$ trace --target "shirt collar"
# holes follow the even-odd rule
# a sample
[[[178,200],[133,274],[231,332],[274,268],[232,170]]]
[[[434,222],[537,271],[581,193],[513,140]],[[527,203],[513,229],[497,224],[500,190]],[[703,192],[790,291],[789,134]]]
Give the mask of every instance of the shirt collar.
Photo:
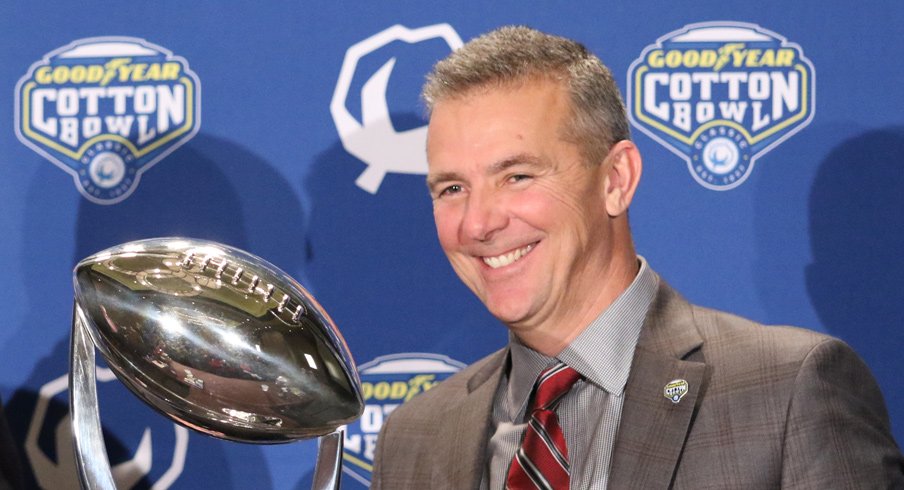
[[[638,256],[640,270],[632,282],[582,333],[560,352],[557,358],[579,372],[585,379],[612,394],[620,397],[626,384],[637,341],[647,312],[656,292],[659,280],[642,256]],[[521,343],[514,334],[510,334],[510,364],[508,388],[506,392],[508,406],[525,408],[535,380],[542,370],[557,361],[533,350]]]

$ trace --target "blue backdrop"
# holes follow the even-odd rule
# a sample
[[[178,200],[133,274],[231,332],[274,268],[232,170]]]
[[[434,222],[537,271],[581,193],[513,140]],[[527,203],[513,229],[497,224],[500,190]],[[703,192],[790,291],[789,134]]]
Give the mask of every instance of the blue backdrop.
[[[631,89],[633,134],[645,160],[644,175],[630,215],[638,249],[663,277],[695,303],[735,312],[762,322],[800,325],[844,338],[864,357],[883,387],[898,442],[904,440],[904,391],[901,384],[904,306],[904,174],[897,165],[904,150],[904,67],[899,52],[904,43],[904,6],[898,2],[704,2],[571,2],[534,6],[519,2],[457,2],[453,4],[319,2],[6,2],[0,9],[0,172],[0,260],[3,321],[0,325],[0,391],[30,487],[77,488],[68,432],[65,378],[72,303],[71,270],[79,258],[130,239],[177,235],[213,239],[260,254],[304,283],[335,318],[363,372],[369,407],[364,419],[350,427],[343,488],[363,488],[369,475],[373,444],[383,417],[399,403],[505,343],[507,333],[459,283],[438,246],[424,181],[423,115],[417,92],[430,65],[464,41],[502,24],[525,24],[582,41],[609,65],[623,90]],[[264,447],[222,442],[179,428],[143,406],[101,370],[101,409],[109,452],[122,486],[138,488],[310,488],[316,442]],[[707,58],[706,51],[725,56],[723,65]]]

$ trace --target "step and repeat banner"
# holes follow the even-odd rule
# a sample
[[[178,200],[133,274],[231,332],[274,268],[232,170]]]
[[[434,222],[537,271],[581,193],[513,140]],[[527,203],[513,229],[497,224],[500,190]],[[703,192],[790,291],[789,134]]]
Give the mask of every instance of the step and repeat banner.
[[[904,171],[903,63],[904,5],[897,2],[644,2],[493,3],[349,2],[12,2],[1,7],[0,122],[0,254],[2,317],[0,324],[0,394],[29,488],[77,488],[69,422],[67,372],[72,310],[72,269],[80,259],[118,243],[164,235],[216,240],[262,256],[302,282],[335,319],[359,365],[367,406],[361,420],[349,426],[345,441],[343,489],[367,488],[379,428],[391,410],[507,342],[507,333],[456,279],[437,243],[426,185],[425,118],[418,92],[431,65],[467,40],[502,24],[524,24],[581,41],[610,66],[626,97],[634,137],[645,159],[644,175],[630,215],[638,249],[664,278],[695,303],[738,313],[764,323],[801,325],[845,339],[864,357],[883,387],[897,440],[904,441],[904,329]],[[225,442],[188,431],[139,403],[102,363],[97,372],[101,414],[110,461],[120,488],[310,488],[317,441],[263,447]]]

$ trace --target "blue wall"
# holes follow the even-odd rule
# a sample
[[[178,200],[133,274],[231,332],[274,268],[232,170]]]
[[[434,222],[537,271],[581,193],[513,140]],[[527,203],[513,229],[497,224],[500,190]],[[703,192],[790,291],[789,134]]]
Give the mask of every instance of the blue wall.
[[[59,488],[76,486],[67,438],[65,381],[72,298],[71,269],[79,259],[111,245],[139,238],[180,235],[218,240],[264,257],[303,282],[335,318],[359,364],[398,353],[429,353],[450,357],[413,356],[440,380],[456,362],[470,363],[504,344],[507,334],[458,281],[438,247],[422,170],[422,110],[416,97],[425,72],[453,46],[502,24],[525,24],[582,41],[609,65],[623,90],[628,88],[629,70],[645,49],[689,25],[715,21],[773,35],[773,43],[792,43],[812,66],[802,120],[780,131],[776,145],[752,155],[756,162],[741,184],[726,190],[709,189],[695,179],[684,158],[657,131],[636,124],[631,128],[645,160],[644,177],[630,214],[638,249],[665,279],[696,303],[734,312],[762,322],[800,325],[843,338],[863,356],[883,386],[897,440],[904,441],[904,394],[898,374],[904,371],[904,300],[904,174],[898,166],[904,151],[904,67],[899,52],[904,43],[904,5],[894,2],[651,2],[630,8],[621,2],[572,2],[537,8],[521,2],[460,2],[447,6],[418,3],[204,2],[7,2],[0,10],[0,171],[0,271],[4,314],[0,329],[0,393],[31,484]],[[146,58],[179,63],[184,80],[115,80],[107,86],[181,85],[194,91],[179,107],[198,110],[138,144],[137,116],[150,111],[151,125],[162,106],[134,105],[134,96],[118,114],[111,98],[101,100],[100,114],[137,117],[128,138],[144,154],[95,167],[59,153],[65,116],[82,124],[91,116],[84,99],[73,117],[51,99],[19,98],[41,65],[104,63],[111,51],[75,59],[59,56],[107,35],[150,51]],[[309,488],[316,442],[264,447],[223,442],[182,430],[141,405],[115,381],[101,384],[101,410],[113,465],[133,460],[146,427],[150,429],[152,464],[136,487]],[[348,88],[336,96],[358,127],[343,133],[330,108],[345,63]],[[345,478],[344,488],[360,488],[367,477],[367,454],[355,454],[346,462],[357,469]],[[142,178],[131,188],[127,179],[91,195],[91,175],[101,183],[131,169]],[[47,117],[59,117],[56,138],[34,126],[36,99]],[[366,169],[379,172],[381,160],[393,166],[382,181],[355,182]],[[51,81],[30,86],[51,90],[98,85]],[[365,381],[411,379],[408,373],[365,375]],[[395,58],[385,91],[374,75]],[[89,190],[81,191],[72,174],[85,168]],[[78,147],[69,148],[89,163],[92,150]],[[396,24],[402,28],[358,45]],[[362,125],[362,110],[378,114]],[[154,150],[148,145],[174,135]],[[384,101],[389,120],[378,115]]]

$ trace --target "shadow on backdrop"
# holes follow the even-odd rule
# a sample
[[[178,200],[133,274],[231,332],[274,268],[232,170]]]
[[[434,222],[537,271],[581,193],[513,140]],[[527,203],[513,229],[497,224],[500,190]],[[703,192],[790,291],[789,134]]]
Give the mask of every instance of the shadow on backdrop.
[[[74,231],[76,248],[62,258],[56,238],[61,231],[42,225],[47,222],[66,222],[65,213],[56,209],[58,204],[47,198],[42,177],[57,170],[46,164],[46,172],[38,174],[29,191],[28,241],[23,252],[23,263],[53,262],[53,285],[48,287],[46,275],[28,274],[29,313],[18,330],[16,341],[21,345],[42,345],[54,340],[46,332],[65,332],[65,336],[34,368],[26,387],[15,392],[7,407],[18,415],[11,424],[21,452],[31,417],[39,401],[37,389],[67,372],[69,319],[62,325],[48,326],[40,303],[50,297],[72,297],[71,268],[77,261],[97,251],[125,241],[161,236],[184,236],[215,240],[259,254],[297,278],[304,258],[305,217],[296,195],[284,178],[259,156],[230,141],[200,134],[195,139],[148,171],[133,196],[114,206],[100,206],[79,198]],[[172,459],[172,424],[146,407],[117,382],[109,389],[99,386],[101,411],[112,465],[132,457],[146,423],[153,428],[154,466],[133,488],[150,488]],[[233,443],[191,433],[183,476],[174,482],[176,487],[202,482],[212,488],[272,488],[271,477],[260,446]],[[56,455],[60,435],[46,422],[38,444],[56,465],[69,455]],[[48,401],[47,420],[62,420],[68,413],[65,394]],[[37,487],[29,459],[21,453],[28,489]],[[72,474],[61,488],[78,485]],[[64,216],[55,220],[46,219],[51,212]]]
[[[11,434],[19,445],[19,455],[25,488],[79,489],[73,457],[66,378],[69,338],[57,342],[47,356],[38,361],[27,382],[29,386],[38,386],[47,391],[41,396],[35,389],[17,389],[6,408],[12,415]],[[116,392],[121,392],[120,387],[111,387],[99,382],[97,390],[105,425],[110,425],[109,416],[127,411],[133,419],[145,416],[158,417],[149,409],[126,399],[113,412],[108,402],[116,402]],[[127,448],[121,432],[114,433],[104,428],[104,437],[108,454],[114,465],[132,459],[134,449]],[[141,478],[133,488],[151,488],[146,478]],[[171,442],[175,438],[160,434],[152,443],[160,444],[168,438]],[[160,429],[167,424],[159,424],[153,429]],[[140,433],[135,438],[136,447]],[[135,427],[140,432],[144,427]]]
[[[134,195],[115,206],[99,206],[82,199],[79,211],[76,258],[80,259],[102,249],[130,240],[163,236],[181,236],[213,240],[245,250],[262,257],[294,276],[301,273],[306,250],[305,217],[295,192],[284,178],[259,156],[233,142],[200,133],[190,143],[145,173]]]
[[[904,410],[904,393],[901,389],[900,373],[904,372],[904,357],[901,353],[904,335],[901,323],[904,318],[904,303],[900,300],[904,285],[904,262],[901,258],[904,244],[904,174],[901,170],[901,160],[904,156],[904,127],[891,127],[867,132],[845,141],[833,149],[819,167],[809,198],[809,227],[813,261],[806,269],[807,288],[820,319],[830,333],[849,342],[866,361],[876,375],[891,410]],[[901,413],[897,413],[899,422],[893,428],[898,443],[904,442]]]
[[[502,346],[506,340],[506,332],[458,279],[445,257],[437,240],[430,199],[423,175],[388,173],[375,195],[356,187],[355,181],[366,166],[337,143],[318,155],[306,184],[312,208],[310,231],[313,254],[309,270],[318,277],[334,279],[317,281],[317,295],[341,329],[358,363],[364,363],[379,355],[402,352],[435,352],[451,354],[463,362],[472,362]],[[412,119],[413,115],[393,115],[394,119]]]
[[[506,331],[456,276],[439,246],[433,221],[432,204],[423,175],[388,173],[374,195],[354,184],[367,165],[348,153],[338,141],[318,155],[304,184],[311,206],[310,240],[312,253],[308,270],[317,280],[315,294],[337,323],[359,365],[381,355],[410,352],[442,353],[467,364],[503,346],[507,339]],[[392,118],[395,125],[401,122],[412,127],[422,120],[412,113],[395,113]],[[342,489],[363,489],[367,487],[347,474],[342,475]],[[311,470],[293,487],[297,490],[310,489],[314,474]]]
[[[3,401],[0,397],[0,488],[8,488],[13,489],[22,488],[24,484],[22,472],[18,452],[8,425],[3,409]]]

